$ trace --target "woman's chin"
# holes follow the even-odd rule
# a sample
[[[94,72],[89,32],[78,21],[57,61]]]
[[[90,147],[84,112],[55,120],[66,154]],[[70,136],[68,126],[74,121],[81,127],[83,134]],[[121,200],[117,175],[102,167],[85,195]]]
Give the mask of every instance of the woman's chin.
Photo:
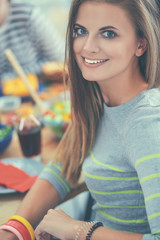
[[[96,79],[95,76],[90,76],[86,75],[88,76],[84,75],[83,74],[83,78],[87,81],[93,81],[91,82],[97,81],[97,77]]]

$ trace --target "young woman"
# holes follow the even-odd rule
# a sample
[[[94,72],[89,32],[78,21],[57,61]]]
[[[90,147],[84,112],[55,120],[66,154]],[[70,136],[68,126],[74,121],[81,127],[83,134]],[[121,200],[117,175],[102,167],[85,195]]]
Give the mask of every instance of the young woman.
[[[160,125],[160,93],[158,88],[160,84],[160,26],[157,2],[152,0],[73,0],[70,12],[67,39],[67,60],[69,68],[72,109],[72,122],[57,149],[56,160],[62,163],[62,167],[57,163],[50,163],[44,170],[39,179],[31,189],[18,209],[17,214],[30,222],[34,226],[45,216],[35,231],[36,239],[50,239],[50,234],[53,238],[84,240],[84,239],[101,240],[160,240]],[[93,208],[94,222],[85,223],[71,218],[61,210],[47,210],[57,205],[77,182],[82,168],[87,186],[95,202]],[[0,234],[0,239],[18,239],[12,234],[3,230]]]

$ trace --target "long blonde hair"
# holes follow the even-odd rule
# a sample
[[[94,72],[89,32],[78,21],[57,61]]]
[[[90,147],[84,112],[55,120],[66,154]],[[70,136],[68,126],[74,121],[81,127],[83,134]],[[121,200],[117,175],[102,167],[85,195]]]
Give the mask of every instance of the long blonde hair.
[[[66,62],[68,66],[69,76],[69,82],[71,97],[71,111],[72,121],[57,148],[56,153],[56,160],[63,163],[62,173],[72,184],[76,184],[79,178],[82,164],[85,158],[89,153],[94,142],[99,121],[103,113],[103,101],[100,89],[96,82],[86,81],[83,77],[74,57],[73,44],[73,27],[75,23],[79,7],[83,3],[87,1],[94,2],[103,2],[117,5],[126,10],[136,30],[137,37],[144,37],[147,41],[147,50],[139,59],[139,64],[140,70],[150,88],[157,87],[160,85],[160,27],[158,11],[158,7],[155,0],[81,0],[73,0],[70,11],[66,40]]]

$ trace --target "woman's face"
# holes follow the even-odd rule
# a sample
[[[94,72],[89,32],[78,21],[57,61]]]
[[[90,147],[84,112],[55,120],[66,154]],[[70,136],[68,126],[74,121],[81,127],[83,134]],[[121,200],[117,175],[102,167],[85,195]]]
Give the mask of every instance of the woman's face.
[[[3,24],[7,17],[8,13],[9,4],[8,0],[0,0],[0,26]]]
[[[75,57],[83,76],[86,80],[93,81],[105,81],[117,77],[123,77],[130,72],[134,72],[136,67],[138,70],[138,57],[143,54],[142,50],[140,46],[140,41],[137,39],[134,28],[126,12],[121,8],[115,5],[110,4],[101,2],[102,3],[91,2],[89,1],[84,3],[80,6],[74,28],[74,34],[73,32],[74,39],[73,46]]]

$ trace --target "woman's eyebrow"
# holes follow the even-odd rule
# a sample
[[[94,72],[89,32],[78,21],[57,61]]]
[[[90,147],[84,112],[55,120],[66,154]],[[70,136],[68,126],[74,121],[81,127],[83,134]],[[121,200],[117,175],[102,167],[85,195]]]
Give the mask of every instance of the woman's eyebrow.
[[[105,26],[99,29],[99,31],[113,30],[118,30],[116,27],[112,26]],[[85,27],[77,23],[75,23],[73,27],[77,27],[81,28],[86,29]]]
[[[79,24],[75,23],[73,26],[73,27],[77,27],[81,28],[86,29],[85,27]]]
[[[101,28],[100,27],[99,31],[112,30],[118,30],[118,29],[112,26],[105,26]]]

